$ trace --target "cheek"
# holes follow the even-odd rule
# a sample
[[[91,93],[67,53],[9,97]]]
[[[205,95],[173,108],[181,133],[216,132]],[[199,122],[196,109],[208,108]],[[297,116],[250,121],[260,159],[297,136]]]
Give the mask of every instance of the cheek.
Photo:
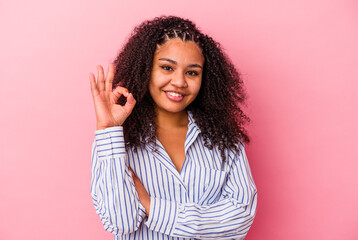
[[[151,79],[149,82],[149,88],[150,86],[153,90],[157,90],[165,85],[167,81],[165,76],[164,76],[160,74],[152,74]]]
[[[149,81],[148,88],[149,92],[152,98],[155,99],[152,97],[155,97],[157,95],[156,90],[157,92],[156,88],[155,83],[152,79]]]
[[[197,82],[194,84],[192,90],[193,88],[193,92],[195,92],[197,96],[198,92],[199,93],[201,86],[201,81],[199,82]]]
[[[149,80],[149,85],[148,87],[150,91],[154,91],[157,87],[158,89],[158,76],[156,74],[152,74],[151,77],[150,82]]]

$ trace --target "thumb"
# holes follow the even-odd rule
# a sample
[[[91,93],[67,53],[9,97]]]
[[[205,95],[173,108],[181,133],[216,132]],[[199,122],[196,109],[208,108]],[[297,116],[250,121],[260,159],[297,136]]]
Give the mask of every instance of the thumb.
[[[128,114],[130,114],[132,111],[136,103],[136,101],[133,96],[132,93],[129,93],[127,97],[127,100],[125,105],[123,106]]]

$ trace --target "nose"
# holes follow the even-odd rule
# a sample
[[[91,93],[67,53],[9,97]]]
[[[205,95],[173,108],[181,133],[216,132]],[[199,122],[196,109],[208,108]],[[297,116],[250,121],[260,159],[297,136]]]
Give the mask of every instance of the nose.
[[[175,73],[172,78],[170,83],[174,86],[180,88],[184,88],[188,86],[187,83],[185,73],[181,71],[176,71],[176,75]]]

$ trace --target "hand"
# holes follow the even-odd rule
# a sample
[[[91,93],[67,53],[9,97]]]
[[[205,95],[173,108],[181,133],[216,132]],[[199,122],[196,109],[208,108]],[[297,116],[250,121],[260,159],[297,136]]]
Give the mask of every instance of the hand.
[[[114,75],[114,64],[110,62],[108,72],[106,78],[104,76],[104,71],[101,65],[97,66],[97,84],[94,74],[90,73],[90,80],[91,90],[95,107],[96,116],[97,122],[97,130],[104,129],[110,127],[117,126],[121,126],[127,118],[131,113],[135,105],[136,101],[133,96],[126,88],[119,86],[112,91],[112,87]],[[121,95],[124,95],[127,99],[127,103],[123,106],[117,104],[117,102]]]
[[[131,171],[134,184],[136,188],[138,194],[139,200],[144,207],[146,212],[147,216],[149,216],[150,208],[150,197],[148,193],[144,187],[140,180],[135,174],[133,170],[129,167],[130,172]]]

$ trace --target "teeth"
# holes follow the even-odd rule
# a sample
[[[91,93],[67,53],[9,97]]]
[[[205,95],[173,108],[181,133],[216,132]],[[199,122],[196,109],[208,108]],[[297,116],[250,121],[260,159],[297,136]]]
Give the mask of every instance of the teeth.
[[[180,97],[183,95],[173,92],[167,92],[168,94],[172,96]]]

